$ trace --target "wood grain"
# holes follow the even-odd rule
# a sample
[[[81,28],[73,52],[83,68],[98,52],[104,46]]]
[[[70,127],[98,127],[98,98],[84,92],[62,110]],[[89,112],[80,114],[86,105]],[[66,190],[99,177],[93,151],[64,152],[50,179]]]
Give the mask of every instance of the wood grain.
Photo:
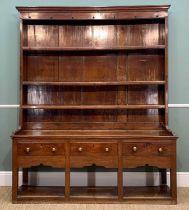
[[[20,15],[20,100],[19,129],[12,134],[13,146],[12,154],[13,158],[12,202],[30,201],[35,202],[39,201],[103,203],[164,203],[175,204],[177,200],[176,177],[176,136],[167,128],[168,118],[168,5],[162,6],[100,7],[17,7]],[[117,183],[115,187],[97,187],[92,179],[92,186],[72,187],[71,182],[71,169],[89,167],[94,170],[95,166],[112,169],[117,172]],[[158,168],[162,179],[160,186],[146,187],[133,187],[123,186],[124,181],[123,173],[124,169],[141,167],[148,165]],[[28,172],[33,165],[39,169],[41,165],[59,168],[65,170],[65,180],[62,179],[63,187],[48,187],[30,186]],[[23,187],[18,187],[18,172],[21,167],[23,171]],[[170,170],[170,189],[166,186],[166,169]]]

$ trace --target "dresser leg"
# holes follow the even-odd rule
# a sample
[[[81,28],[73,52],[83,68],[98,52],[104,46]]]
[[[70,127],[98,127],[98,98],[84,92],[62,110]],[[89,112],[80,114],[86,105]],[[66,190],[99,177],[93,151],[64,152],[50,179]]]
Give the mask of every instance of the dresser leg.
[[[170,181],[171,195],[172,197],[175,201],[176,203],[177,199],[177,184],[176,169],[176,159],[174,164],[173,162],[173,166],[170,171]]]
[[[65,174],[65,197],[67,201],[70,197],[70,163],[69,152],[70,148],[69,148],[70,146],[68,142],[66,145],[66,159]]]
[[[117,174],[118,178],[117,176],[118,193],[118,199],[121,200],[123,199],[123,171],[122,156],[122,145],[119,141],[118,148],[118,176]]]
[[[28,184],[28,168],[23,168],[23,178],[22,182],[23,180],[23,185],[27,186]]]
[[[17,168],[13,165],[12,176],[12,200],[13,202],[17,200],[18,186],[18,172],[19,172]]]
[[[162,186],[163,185],[167,185],[167,169],[159,169],[160,175],[160,177],[161,181],[160,179],[161,185]]]
[[[177,201],[177,175],[176,160],[176,140],[174,143],[174,148],[173,155],[171,161],[170,177],[170,183],[171,195],[176,205]]]
[[[19,170],[17,164],[17,144],[15,140],[13,140],[12,145],[12,202],[16,202],[17,198],[18,190],[18,174]]]
[[[118,196],[119,200],[122,200],[123,198],[123,172],[121,168],[118,168]]]
[[[65,195],[66,199],[69,199],[70,195],[70,169],[66,169],[65,174]]]
[[[95,174],[96,168],[96,166],[94,165],[87,167],[88,179],[88,186],[91,187],[95,187],[96,185],[96,181],[95,177],[96,173]]]

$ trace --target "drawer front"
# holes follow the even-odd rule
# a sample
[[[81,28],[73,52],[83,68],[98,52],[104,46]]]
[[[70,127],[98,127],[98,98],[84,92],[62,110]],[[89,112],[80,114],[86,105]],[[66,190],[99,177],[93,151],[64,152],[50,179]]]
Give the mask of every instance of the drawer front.
[[[123,143],[122,151],[122,155],[127,156],[148,156],[152,155],[159,156],[168,156],[172,154],[173,150],[173,145],[169,143],[162,143],[160,142],[156,143],[152,143],[148,142],[144,143],[133,142],[131,143]]]
[[[65,144],[61,143],[19,143],[18,146],[18,155],[23,156],[43,156],[64,155],[65,153]]]
[[[70,155],[73,156],[87,156],[94,155],[111,156],[116,156],[118,153],[118,147],[116,143],[95,143],[79,142],[77,143],[71,143],[70,148]]]

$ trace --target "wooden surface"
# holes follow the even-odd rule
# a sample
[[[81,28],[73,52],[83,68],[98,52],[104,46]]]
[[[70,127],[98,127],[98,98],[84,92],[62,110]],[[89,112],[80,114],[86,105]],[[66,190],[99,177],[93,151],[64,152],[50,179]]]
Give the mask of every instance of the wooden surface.
[[[41,52],[44,51],[62,51],[60,52],[69,51],[103,51],[119,51],[142,50],[150,50],[165,49],[165,45],[152,45],[148,46],[135,46],[117,47],[111,46],[107,48],[103,47],[97,47],[99,46],[91,47],[57,47],[23,47],[23,50],[26,51],[30,52],[37,51]]]
[[[145,197],[150,199],[157,198],[161,198],[163,199],[170,198],[170,189],[166,186],[162,187],[158,186],[156,187],[152,187],[148,186],[150,187],[125,187],[124,190],[124,197],[125,199],[129,198],[133,198],[138,199],[143,198]]]
[[[21,36],[20,51],[20,128],[12,135],[13,143],[13,185],[12,198],[13,202],[30,200],[34,201],[45,200],[69,202],[120,202],[133,203],[154,201],[159,202],[176,203],[177,196],[176,183],[176,137],[168,128],[168,6],[103,7],[17,7],[20,14],[20,32]],[[117,173],[117,187],[96,187],[94,179],[91,186],[79,188],[71,186],[70,178],[72,168],[80,169],[84,167],[95,169],[95,166],[101,166],[105,168],[116,169]],[[128,168],[134,168],[147,165],[158,167],[161,175],[160,187],[143,188],[123,186],[123,169]],[[49,166],[63,169],[65,173],[65,187],[48,187],[28,186],[29,167],[41,165]],[[23,168],[23,180],[24,186],[18,190],[18,168]],[[166,188],[166,171],[167,167],[171,172],[170,190]]]
[[[71,187],[71,192],[70,199],[71,200],[67,201],[64,195],[64,187],[36,187],[32,186],[28,187],[27,186],[23,186],[19,188],[19,192],[18,201],[27,202],[27,200],[34,202],[40,199],[43,202],[48,199],[48,202],[52,203],[57,202],[77,202],[81,203],[82,202],[89,203],[93,202],[96,203],[118,203],[117,197],[118,199],[117,188],[115,187],[98,187],[92,188],[94,187]],[[170,194],[170,190],[167,186],[163,187],[125,187],[124,192],[123,203],[140,203],[144,202],[144,198],[146,199],[147,203],[151,204],[155,203],[164,204],[173,204],[176,202],[171,200]]]
[[[158,129],[157,127],[153,129],[147,129],[148,127],[146,129],[138,130],[134,129],[130,130],[121,129],[115,130],[116,129],[110,130],[60,130],[20,130],[16,133],[15,137],[23,138],[32,137],[36,138],[37,137],[47,137],[47,136],[51,138],[60,136],[61,137],[83,137],[81,138],[90,137],[101,137],[99,136],[106,137],[116,137],[114,138],[122,137],[126,139],[133,139],[140,140],[140,138],[140,137],[144,137],[141,140],[142,141],[146,137],[164,139],[168,139],[175,138],[172,133],[168,130],[164,129],[166,130],[161,129],[161,127]],[[53,142],[57,142],[55,140],[55,138]]]
[[[18,145],[18,155],[23,155],[23,156],[27,155],[36,156],[40,156],[45,155],[43,156],[54,155],[64,155],[65,153],[65,146],[64,144],[54,143],[38,143],[34,144],[30,143],[22,143]]]
[[[163,105],[77,105],[79,106],[75,105],[25,105],[20,108],[27,109],[67,109],[65,110],[70,109],[106,109],[104,110],[109,109],[162,109],[166,107]]]
[[[27,81],[23,81],[23,85],[40,85],[59,86],[63,85],[64,86],[97,86],[107,86],[105,85],[113,86],[132,85],[147,85],[154,84],[161,85],[165,84],[165,81],[119,81],[101,82],[68,82],[37,82]]]
[[[73,19],[80,20],[111,20],[118,19],[116,20],[133,19],[143,19],[152,18],[156,19],[163,18],[167,17],[167,12],[170,6],[168,5],[161,5],[159,6],[140,6],[120,7],[122,6],[114,7],[17,7],[18,11],[20,11],[21,15],[21,17],[25,20],[38,20],[42,19],[49,20],[55,19],[56,20],[75,20]],[[49,11],[51,11],[50,13],[49,15]]]

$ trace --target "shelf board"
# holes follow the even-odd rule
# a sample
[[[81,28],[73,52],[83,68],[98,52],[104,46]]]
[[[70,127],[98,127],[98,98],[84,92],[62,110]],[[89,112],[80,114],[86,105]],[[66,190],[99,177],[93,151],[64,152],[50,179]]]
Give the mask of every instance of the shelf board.
[[[22,47],[23,51],[56,51],[111,51],[128,50],[152,50],[161,49],[165,49],[165,45],[154,45],[150,46],[134,46],[116,47]]]
[[[52,197],[57,197],[64,198],[64,194],[65,188],[56,186],[58,187],[53,186],[49,187],[45,186],[26,186],[22,185],[24,186],[19,187],[18,192],[18,196],[21,197],[26,197],[24,198],[31,197],[40,198],[47,197],[45,198]]]
[[[22,105],[21,108],[24,109],[74,109],[78,110],[87,109],[106,109],[164,109],[165,107],[165,105]]]
[[[121,82],[116,81],[100,82],[89,82],[85,81],[79,82],[46,82],[26,81],[23,81],[22,84],[25,85],[46,85],[61,86],[59,85],[66,86],[104,86],[108,85],[110,86],[127,85],[161,85],[165,84],[165,81],[119,81]]]
[[[166,186],[155,186],[149,187],[123,187],[123,200],[120,202],[127,203],[144,203],[142,202],[157,204],[161,203],[162,204],[175,204],[176,201],[171,197],[170,189]],[[18,190],[17,202],[30,202],[34,203],[43,202],[66,202],[64,194],[65,188],[63,187],[52,187],[30,186],[21,186]],[[94,202],[94,198],[97,203],[111,202],[117,202],[118,194],[117,187],[109,187],[100,186],[96,187],[70,187],[70,195],[69,199],[73,202],[73,201],[80,202],[78,201]]]
[[[71,187],[70,197],[73,198],[92,198],[96,199],[101,198],[116,198],[118,197],[117,192],[117,187]]]
[[[124,187],[123,193],[124,195],[124,199],[132,199],[130,198],[137,199],[159,199],[157,198],[162,199],[171,198],[171,195],[170,190],[168,186],[147,186],[145,187]]]

